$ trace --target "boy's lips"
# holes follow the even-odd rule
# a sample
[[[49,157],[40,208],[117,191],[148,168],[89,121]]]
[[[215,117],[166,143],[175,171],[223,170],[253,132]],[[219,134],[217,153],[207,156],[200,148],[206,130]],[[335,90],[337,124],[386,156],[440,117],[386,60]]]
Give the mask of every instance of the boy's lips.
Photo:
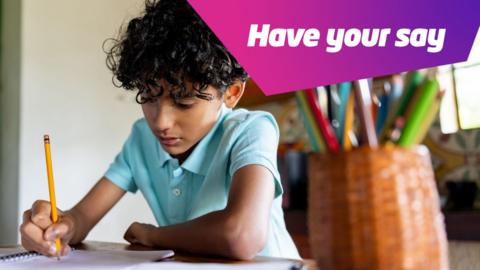
[[[181,139],[177,137],[159,137],[160,142],[162,145],[169,146],[173,146],[179,143]]]

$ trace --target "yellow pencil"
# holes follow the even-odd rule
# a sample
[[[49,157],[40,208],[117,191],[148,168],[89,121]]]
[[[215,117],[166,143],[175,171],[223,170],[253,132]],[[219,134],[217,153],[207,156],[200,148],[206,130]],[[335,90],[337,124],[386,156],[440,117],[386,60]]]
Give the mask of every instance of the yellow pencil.
[[[54,183],[52,167],[51,155],[50,144],[50,140],[48,135],[44,135],[44,142],[46,162],[48,182],[50,202],[51,206],[51,214],[52,222],[55,223],[58,221],[58,214],[57,212],[56,201]],[[57,238],[55,241],[57,253],[57,258],[60,259],[60,252],[61,246],[60,239]]]

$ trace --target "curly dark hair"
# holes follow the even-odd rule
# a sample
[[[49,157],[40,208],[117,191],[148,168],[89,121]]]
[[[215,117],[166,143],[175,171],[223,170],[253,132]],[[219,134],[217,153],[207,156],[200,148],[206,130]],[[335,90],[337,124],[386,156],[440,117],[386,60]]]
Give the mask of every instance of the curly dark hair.
[[[107,39],[104,44],[104,49],[107,54],[107,66],[113,73],[113,82],[115,86],[129,90],[138,90],[137,97],[137,102],[142,104],[153,100],[163,94],[163,88],[159,82],[162,78],[168,83],[170,96],[176,101],[182,98],[195,96],[203,99],[212,100],[212,96],[203,91],[210,85],[217,89],[220,95],[235,81],[246,81],[248,76],[245,71],[193,9],[185,0],[146,0],[144,13],[139,17],[132,19],[118,39]],[[187,84],[192,84],[191,88],[187,89]],[[155,92],[151,89],[160,89]],[[105,49],[107,45],[110,49]]]

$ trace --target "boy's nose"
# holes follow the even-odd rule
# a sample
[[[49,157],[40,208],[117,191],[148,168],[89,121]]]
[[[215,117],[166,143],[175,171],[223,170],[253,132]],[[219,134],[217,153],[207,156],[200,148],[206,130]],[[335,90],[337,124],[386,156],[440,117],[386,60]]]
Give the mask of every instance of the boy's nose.
[[[159,108],[155,121],[156,128],[160,131],[162,132],[167,130],[171,128],[172,127],[174,122],[174,118],[172,113],[170,109],[166,108]]]

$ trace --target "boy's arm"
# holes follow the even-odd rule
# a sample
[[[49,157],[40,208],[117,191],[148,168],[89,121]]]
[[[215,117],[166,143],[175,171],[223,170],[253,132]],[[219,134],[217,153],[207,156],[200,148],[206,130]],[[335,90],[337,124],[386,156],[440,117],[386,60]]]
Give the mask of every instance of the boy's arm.
[[[103,176],[82,200],[70,210],[65,212],[59,211],[59,221],[53,225],[50,216],[51,212],[50,203],[46,201],[37,201],[33,204],[31,209],[24,212],[23,217],[23,223],[20,228],[22,239],[22,245],[28,250],[34,250],[42,253],[46,255],[54,255],[55,249],[52,250],[52,241],[59,238],[66,244],[75,244],[80,242],[86,237],[88,233],[109,210],[121,199],[125,192]],[[65,249],[69,245],[64,245]]]
[[[84,240],[89,232],[122,197],[126,192],[110,181],[106,178],[102,177],[83,199],[70,210],[65,213],[74,219],[75,227],[75,233],[70,242],[72,244],[76,244]]]
[[[150,225],[135,223],[128,229],[124,238],[131,243],[138,243],[150,246],[166,247],[194,253],[217,255],[238,259],[251,259],[264,247],[267,237],[271,206],[274,196],[274,181],[272,173],[265,167],[258,165],[248,165],[235,172],[229,195],[227,207],[223,210],[210,213],[185,223],[163,227],[155,227]]]

